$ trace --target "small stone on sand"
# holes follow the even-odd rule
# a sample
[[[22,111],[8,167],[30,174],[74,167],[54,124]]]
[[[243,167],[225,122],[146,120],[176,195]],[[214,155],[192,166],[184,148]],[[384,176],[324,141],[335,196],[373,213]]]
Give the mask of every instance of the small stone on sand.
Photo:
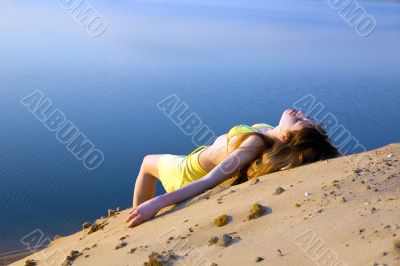
[[[393,156],[395,155],[391,153],[389,154],[385,157],[390,158],[395,157]]]
[[[399,251],[400,251],[400,239],[396,239],[395,241],[394,239],[393,245],[394,243],[394,248]]]
[[[224,215],[221,215],[216,218],[215,217],[214,224],[218,227],[220,227],[226,225],[228,222],[228,216],[226,214],[222,214]]]
[[[82,230],[84,230],[90,227],[92,224],[88,222],[84,222],[82,225]]]
[[[209,246],[217,243],[219,239],[218,237],[214,236],[212,237],[211,237],[209,241],[208,240]]]
[[[359,168],[356,168],[354,171],[354,173],[358,174],[362,172],[363,171]]]
[[[137,249],[135,246],[133,249],[132,247],[128,253],[133,254]]]
[[[32,259],[28,259],[27,261],[26,259],[25,266],[36,266],[37,265],[36,261]]]
[[[125,241],[121,241],[123,242],[118,243],[115,248],[115,250],[120,249],[126,246],[127,246],[127,242]]]
[[[250,210],[250,215],[249,213],[248,218],[249,220],[254,219],[259,217],[265,212],[265,208],[261,205],[257,203],[255,203]]]
[[[144,263],[145,266],[164,266],[168,265],[169,261],[175,258],[173,258],[168,254],[163,255],[153,251],[149,257],[149,261]]]
[[[230,235],[224,234],[222,238],[218,240],[217,245],[221,246],[226,247],[230,245],[232,243],[233,239]]]
[[[122,241],[126,239],[129,235],[127,235],[122,237],[118,240]]]
[[[116,212],[112,209],[108,209],[108,217],[110,217],[114,215],[115,213]]]
[[[304,195],[306,197],[311,196],[311,193],[309,192],[305,192]]]
[[[88,233],[89,234],[93,233],[104,228],[108,223],[107,224],[106,220],[103,220],[100,222],[97,221],[95,222],[91,225],[89,230]]]
[[[259,181],[259,179],[258,178],[254,178],[249,181],[250,183],[250,185],[254,185],[258,183]]]
[[[257,257],[255,261],[258,262],[262,261],[265,259],[262,257]]]
[[[73,263],[77,257],[81,256],[82,254],[82,253],[78,251],[74,251],[74,250],[70,252],[70,255],[68,255],[62,265],[63,266],[68,266],[73,265]]]
[[[298,203],[297,203],[293,206],[297,207],[301,207],[302,206]]]
[[[286,190],[281,187],[277,187],[273,193],[273,195],[278,195],[284,192]]]

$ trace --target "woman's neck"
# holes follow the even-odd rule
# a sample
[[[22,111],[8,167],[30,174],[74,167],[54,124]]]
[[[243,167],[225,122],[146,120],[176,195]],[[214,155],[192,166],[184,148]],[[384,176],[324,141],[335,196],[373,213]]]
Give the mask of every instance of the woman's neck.
[[[273,138],[271,139],[280,140],[281,138],[281,132],[279,126],[276,127],[272,129],[268,129],[263,131],[262,133],[267,136]]]

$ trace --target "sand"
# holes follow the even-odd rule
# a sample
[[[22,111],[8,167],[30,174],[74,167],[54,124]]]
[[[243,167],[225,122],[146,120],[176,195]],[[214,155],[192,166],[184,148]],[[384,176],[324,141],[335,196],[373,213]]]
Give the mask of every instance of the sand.
[[[338,265],[400,265],[400,144],[392,144],[381,148],[368,152],[315,163],[259,177],[259,182],[247,182],[236,186],[225,188],[217,187],[179,205],[174,208],[135,228],[126,228],[125,221],[128,210],[124,210],[98,221],[102,228],[89,234],[90,227],[72,235],[58,238],[46,249],[21,260],[11,265],[24,265],[28,259],[35,260],[38,265]],[[215,218],[226,214],[230,221],[219,227],[214,224]],[[262,207],[262,212],[249,219],[254,203]]]

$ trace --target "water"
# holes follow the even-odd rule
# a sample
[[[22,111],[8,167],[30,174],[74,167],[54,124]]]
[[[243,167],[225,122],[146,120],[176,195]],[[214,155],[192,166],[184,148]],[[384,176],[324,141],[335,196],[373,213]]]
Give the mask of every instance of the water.
[[[0,31],[2,35],[0,45],[0,152],[0,253],[23,248],[19,239],[36,229],[42,230],[46,236],[65,235],[78,230],[84,221],[90,221],[105,214],[108,208],[127,208],[131,202],[134,181],[143,156],[152,153],[188,154],[195,147],[190,138],[168,119],[156,106],[159,101],[174,93],[216,133],[222,134],[235,124],[264,122],[276,125],[282,111],[307,94],[313,94],[368,150],[399,141],[400,85],[398,48],[400,44],[400,4],[393,2],[359,2],[377,20],[377,28],[369,37],[361,37],[324,1],[190,1],[159,1],[120,1],[118,5],[107,1],[90,1],[108,22],[108,28],[101,37],[93,38],[56,2],[3,1],[0,5]],[[89,171],[56,140],[55,134],[49,131],[20,103],[21,98],[36,90],[41,90],[105,155],[105,163],[95,171]],[[158,186],[157,193],[162,193],[162,188]]]

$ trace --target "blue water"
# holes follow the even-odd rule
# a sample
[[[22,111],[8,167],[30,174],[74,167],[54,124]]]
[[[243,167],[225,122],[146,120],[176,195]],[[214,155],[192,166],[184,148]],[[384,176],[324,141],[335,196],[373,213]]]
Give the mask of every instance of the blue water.
[[[105,214],[108,208],[128,208],[131,202],[134,181],[143,156],[152,153],[188,154],[195,146],[189,137],[157,108],[157,103],[175,92],[188,106],[188,113],[196,113],[215,133],[222,134],[236,123],[250,124],[260,122],[276,124],[282,111],[306,95],[312,93],[368,150],[399,141],[400,123],[400,61],[398,49],[400,45],[400,4],[393,2],[359,2],[377,21],[376,30],[367,37],[361,37],[324,1],[257,1],[253,0],[245,1],[146,1],[129,1],[89,1],[106,20],[109,28],[98,38],[91,37],[72,16],[55,1],[3,1],[0,5],[0,124],[0,253],[23,248],[20,238],[36,229],[42,230],[46,236],[63,235],[76,231],[84,221],[90,221]],[[104,164],[94,171],[89,171],[25,107],[20,104],[21,99],[36,90],[42,91],[105,155]],[[157,193],[163,193],[162,188],[158,186]]]

